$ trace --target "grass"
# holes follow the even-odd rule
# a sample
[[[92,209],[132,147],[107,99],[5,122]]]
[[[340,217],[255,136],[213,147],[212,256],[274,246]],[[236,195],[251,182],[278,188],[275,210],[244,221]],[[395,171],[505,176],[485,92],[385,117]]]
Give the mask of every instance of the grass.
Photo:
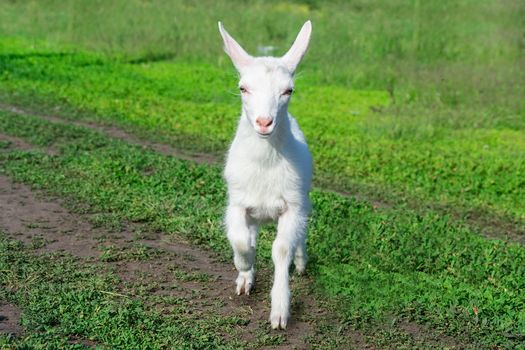
[[[315,210],[310,224],[309,247],[312,258],[310,269],[319,293],[332,295],[341,305],[339,310],[348,323],[355,327],[370,331],[384,322],[385,318],[408,319],[442,331],[477,347],[499,346],[519,349],[525,328],[523,289],[525,278],[525,249],[520,245],[482,238],[467,228],[452,222],[447,217],[431,211],[423,216],[404,208],[375,209],[366,203],[315,189],[312,195]],[[3,170],[14,178],[68,199],[71,207],[81,207],[84,212],[110,212],[119,221],[138,221],[150,228],[181,236],[208,247],[227,257],[229,252],[221,226],[225,190],[217,167],[201,166],[151,152],[110,139],[90,130],[61,124],[52,124],[37,118],[0,113],[0,126],[3,133],[20,137],[37,146],[52,146],[60,151],[61,155],[51,156],[36,151],[26,152],[14,151],[1,156]],[[272,236],[266,229],[261,236],[260,260],[264,266],[268,263]],[[152,168],[156,171],[145,174],[143,170]]]
[[[495,216],[523,222],[525,215],[521,201],[525,196],[525,183],[519,175],[525,173],[525,144],[522,131],[509,128],[459,128],[439,122],[427,124],[421,119],[375,114],[370,110],[385,108],[391,103],[387,93],[378,91],[355,91],[328,85],[305,86],[299,81],[299,93],[294,99],[293,108],[310,142],[316,165],[317,183],[340,191],[388,193],[391,198],[400,197],[458,208],[466,207],[489,212]],[[97,55],[40,48],[30,49],[24,41],[3,40],[0,48],[4,70],[1,89],[2,99],[31,105],[64,105],[84,114],[95,115],[97,121],[117,123],[171,142],[180,147],[220,153],[224,151],[234,131],[238,102],[228,89],[236,85],[231,73],[209,65],[172,62],[137,65],[119,62]]]
[[[297,92],[290,107],[306,135],[314,157],[316,189],[312,194],[315,208],[310,227],[311,273],[319,299],[328,295],[346,324],[365,333],[369,342],[381,347],[432,348],[432,343],[417,343],[397,325],[405,320],[445,333],[474,348],[522,348],[525,331],[524,248],[518,244],[484,238],[478,234],[489,223],[500,235],[525,232],[525,71],[523,29],[524,4],[519,1],[359,1],[203,1],[199,2],[146,0],[86,1],[29,0],[0,2],[0,103],[67,118],[119,126],[146,139],[171,144],[177,148],[207,152],[222,157],[232,137],[240,107],[233,68],[222,51],[216,23],[219,19],[249,52],[256,54],[264,46],[273,45],[275,56],[285,52],[304,20],[312,19],[315,28],[312,42],[297,78]],[[117,232],[129,222],[139,222],[147,228],[180,236],[230,257],[221,225],[225,191],[218,166],[200,166],[139,149],[89,130],[0,112],[0,132],[22,138],[35,146],[33,151],[9,151],[9,142],[0,140],[0,169],[13,178],[68,200],[74,210],[91,213],[91,223]],[[72,333],[110,345],[135,346],[147,341],[161,345],[160,335],[184,330],[189,319],[176,314],[171,319],[147,310],[147,293],[125,305],[98,290],[110,290],[113,276],[80,264],[70,257],[35,257],[29,252],[44,243],[35,241],[33,248],[1,238],[1,285],[25,285],[28,292],[1,290],[0,295],[18,305],[26,305],[24,326],[32,332],[25,340],[0,339],[0,347],[78,346],[67,342]],[[126,249],[114,246],[102,247],[98,264],[155,259],[157,253],[139,245]],[[182,338],[182,343],[165,346],[240,346],[219,337],[217,321],[233,324],[239,320],[206,320],[210,338]],[[68,323],[52,323],[71,316],[82,307],[74,297],[78,286],[93,286],[80,291],[90,323],[110,322],[100,331],[83,322],[81,332]],[[142,337],[133,322],[117,323],[91,311],[100,309],[112,315],[146,320],[151,327]],[[345,335],[328,330],[312,341],[315,346],[337,348]],[[271,230],[263,230],[260,253],[262,266],[268,266]],[[26,282],[24,273],[38,265],[51,273],[51,282],[39,278]],[[278,335],[257,333],[260,346],[283,342]],[[178,278],[206,282],[206,276],[179,273]],[[62,294],[55,300],[42,292],[46,288],[60,288]],[[71,268],[80,272],[62,280],[54,279]],[[37,317],[33,309],[55,317],[53,322]],[[356,194],[357,200],[319,189]],[[114,329],[123,326],[125,340],[115,336]],[[42,153],[49,146],[55,155]]]
[[[510,102],[524,91],[512,84],[520,81],[522,25],[523,4],[516,0],[503,4],[491,1],[404,1],[400,0],[380,1],[286,1],[257,1],[248,3],[241,1],[206,1],[195,3],[180,1],[141,0],[102,2],[75,0],[67,5],[55,0],[39,1],[5,2],[0,5],[0,32],[5,36],[20,36],[79,47],[112,55],[128,57],[136,62],[167,60],[173,58],[230,67],[225,55],[219,55],[221,44],[216,25],[221,19],[249,52],[257,53],[259,46],[271,45],[275,47],[274,55],[285,53],[304,20],[311,17],[314,24],[314,35],[311,49],[306,58],[305,69],[313,71],[321,83],[349,85],[358,89],[391,90],[397,101],[426,99],[445,104],[461,105],[466,101],[491,105],[497,100]],[[497,87],[492,83],[496,77],[502,83]],[[495,122],[491,116],[486,122]]]
[[[379,1],[327,2],[309,1],[275,2],[205,2],[117,1],[107,2],[73,1],[67,7],[61,2],[49,0],[44,2],[6,2],[0,5],[1,61],[0,100],[40,110],[46,105],[50,111],[72,117],[90,116],[98,121],[117,124],[182,147],[222,154],[231,139],[239,109],[239,100],[234,96],[236,80],[230,63],[221,50],[215,20],[222,19],[249,51],[256,54],[258,46],[272,44],[277,48],[275,54],[285,51],[303,21],[310,17],[314,22],[314,39],[297,81],[298,90],[291,107],[309,139],[316,165],[316,181],[320,186],[395,202],[419,203],[458,212],[460,216],[488,216],[497,222],[512,222],[523,232],[525,213],[520,204],[525,197],[524,170],[525,84],[521,22],[525,9],[519,0],[501,4],[490,1]]]

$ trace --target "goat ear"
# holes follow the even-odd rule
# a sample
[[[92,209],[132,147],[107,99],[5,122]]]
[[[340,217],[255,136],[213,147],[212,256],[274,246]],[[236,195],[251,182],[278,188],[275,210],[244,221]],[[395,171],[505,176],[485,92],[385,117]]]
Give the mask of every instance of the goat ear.
[[[230,35],[225,29],[221,22],[218,22],[219,31],[223,39],[224,45],[224,51],[228,54],[237,70],[239,71],[249,65],[254,58],[248,54]]]
[[[295,71],[302,58],[306,52],[309,44],[312,28],[311,20],[307,20],[309,21],[305,22],[292,46],[286,54],[281,58],[292,73]]]

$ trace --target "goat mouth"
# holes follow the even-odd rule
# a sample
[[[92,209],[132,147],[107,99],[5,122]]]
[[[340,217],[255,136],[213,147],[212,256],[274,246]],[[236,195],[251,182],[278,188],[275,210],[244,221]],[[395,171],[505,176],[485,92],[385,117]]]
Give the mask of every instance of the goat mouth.
[[[263,138],[267,138],[271,136],[273,134],[273,130],[269,132],[265,133],[260,132],[256,130],[256,134],[257,133],[259,137]]]

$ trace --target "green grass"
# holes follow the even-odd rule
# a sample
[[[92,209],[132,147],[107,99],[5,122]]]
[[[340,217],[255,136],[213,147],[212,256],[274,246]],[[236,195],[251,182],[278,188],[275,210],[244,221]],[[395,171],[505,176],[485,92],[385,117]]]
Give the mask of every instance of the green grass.
[[[348,90],[338,86],[315,84],[313,78],[298,79],[298,95],[294,99],[292,108],[306,134],[315,159],[317,183],[337,190],[380,193],[391,198],[397,197],[433,203],[450,208],[469,208],[519,222],[525,220],[525,211],[521,203],[525,195],[525,144],[523,130],[501,127],[464,128],[438,119],[427,123],[424,117],[406,117],[370,112],[374,109],[387,108],[391,103],[387,92]],[[167,140],[179,147],[222,153],[233,135],[239,107],[238,99],[231,93],[236,81],[229,71],[208,65],[174,62],[135,65],[112,60],[99,55],[56,50],[43,47],[27,48],[27,42],[7,39],[0,43],[1,64],[4,68],[0,90],[2,100],[13,101],[41,109],[42,105],[63,106],[77,111],[76,115],[89,115],[97,121],[118,123],[158,139]]]
[[[314,38],[298,77],[298,92],[291,106],[310,142],[316,165],[316,180],[319,185],[396,203],[405,201],[439,207],[464,215],[485,216],[496,222],[512,221],[523,232],[525,213],[521,204],[524,198],[525,140],[525,71],[522,18],[525,13],[524,3],[515,0],[502,4],[492,1],[335,1],[245,2],[205,1],[195,4],[182,1],[125,1],[97,2],[78,0],[66,4],[53,0],[42,1],[6,2],[0,4],[0,33],[5,36],[0,43],[0,100],[42,110],[46,105],[48,111],[76,118],[85,117],[129,127],[140,133],[187,148],[222,154],[231,139],[240,107],[235,88],[236,80],[231,64],[222,50],[215,22],[220,18],[250,52],[256,53],[259,45],[275,45],[277,55],[286,50],[303,21],[310,17],[314,23]]]
[[[221,158],[232,138],[240,109],[235,72],[222,49],[216,23],[219,19],[249,52],[256,54],[260,45],[275,45],[275,56],[285,52],[305,19],[313,19],[314,39],[297,76],[297,91],[290,106],[307,137],[315,162],[315,180],[317,187],[355,194],[360,201],[316,189],[312,195],[314,205],[309,244],[312,257],[311,271],[319,297],[329,295],[347,324],[361,329],[374,345],[389,347],[433,347],[430,343],[416,344],[394,325],[404,318],[451,335],[474,348],[522,348],[525,330],[524,268],[525,254],[522,246],[481,237],[478,231],[489,223],[499,236],[525,232],[525,64],[524,26],[525,6],[522,1],[401,1],[203,1],[199,2],[146,0],[87,1],[0,1],[0,102],[69,119],[116,125],[149,140],[168,143],[178,148],[212,153]],[[91,222],[116,232],[130,221],[143,223],[147,228],[181,236],[230,257],[221,224],[225,191],[218,167],[205,167],[144,151],[91,131],[0,112],[0,132],[21,137],[37,147],[32,152],[8,151],[9,142],[0,141],[0,169],[16,179],[67,199],[72,208],[92,214]],[[144,309],[145,298],[123,306],[91,289],[86,303],[152,321],[145,338],[137,335],[134,323],[125,324],[125,345],[158,340],[153,333],[165,334],[174,324],[183,331],[187,320],[173,321]],[[52,324],[44,333],[35,330],[47,321],[27,316],[31,337],[6,346],[65,346],[73,328],[67,324]],[[48,286],[60,286],[65,292],[59,301],[73,311],[77,302],[68,296],[78,281],[102,287],[112,277],[83,267],[75,278],[58,283],[37,279],[27,289],[36,295]],[[71,258],[36,258],[5,238],[0,249],[16,246],[13,271],[42,263],[51,271],[65,269]],[[158,254],[139,245],[127,249],[111,246],[103,248],[99,265],[124,260],[144,261]],[[81,335],[110,345],[119,337],[108,336],[117,324],[111,322],[103,333],[85,326]],[[260,262],[267,266],[272,235],[268,229],[262,231]],[[202,347],[225,343],[215,337],[217,325],[209,319],[210,338],[202,340]],[[44,295],[42,301],[28,304],[27,310],[51,310],[52,298]],[[29,303],[23,294],[0,294],[20,306]],[[283,341],[273,334],[258,334],[262,345]],[[335,349],[342,336],[319,332]],[[5,274],[0,276],[1,285],[22,283],[18,276],[7,282]],[[51,145],[57,156],[41,153]],[[206,279],[180,272],[180,278]]]
[[[303,22],[309,18],[314,22],[314,33],[311,49],[306,57],[305,70],[313,72],[322,83],[335,83],[360,89],[390,90],[399,102],[425,100],[436,105],[471,106],[476,103],[498,110],[500,119],[521,102],[515,98],[523,95],[523,88],[518,85],[523,77],[522,42],[524,5],[518,0],[503,3],[487,0],[404,1],[398,0],[317,1],[204,1],[195,4],[180,0],[167,2],[159,0],[101,1],[75,0],[66,4],[55,0],[33,1],[9,1],[0,3],[0,32],[5,36],[19,36],[79,47],[139,61],[167,60],[173,58],[229,67],[228,59],[221,53],[221,44],[217,30],[217,21],[221,19],[248,51],[256,55],[259,45],[276,46],[275,55],[281,55],[287,50]],[[478,115],[485,122],[492,123],[499,118]]]
[[[525,250],[522,246],[483,238],[443,216],[431,211],[423,216],[405,208],[374,209],[368,203],[316,190],[312,194],[314,213],[310,224],[309,249],[312,258],[309,270],[317,284],[319,293],[332,295],[341,305],[340,312],[350,325],[369,331],[389,318],[406,318],[442,331],[476,347],[498,346],[519,349],[525,329],[524,298],[522,291],[525,287]],[[230,255],[221,224],[223,212],[225,190],[218,167],[201,166],[154,153],[110,139],[90,130],[61,124],[51,124],[40,119],[0,113],[0,132],[20,137],[37,146],[52,146],[60,151],[61,155],[51,156],[35,151],[29,152],[15,151],[1,154],[2,169],[14,178],[68,199],[71,207],[81,207],[84,212],[108,212],[121,222],[138,221],[150,228],[185,237],[193,242],[206,245],[226,257]],[[273,235],[266,229],[261,236],[260,261],[264,266],[269,262],[270,246]],[[472,310],[475,306],[479,311],[476,316]]]

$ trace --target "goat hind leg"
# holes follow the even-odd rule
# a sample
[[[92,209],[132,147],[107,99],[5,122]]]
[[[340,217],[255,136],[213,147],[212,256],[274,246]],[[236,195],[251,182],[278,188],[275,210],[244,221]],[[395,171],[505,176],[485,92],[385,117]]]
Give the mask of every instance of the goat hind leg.
[[[308,258],[306,244],[306,237],[304,234],[303,236],[299,238],[299,242],[298,242],[294,256],[294,260],[293,260],[297,274],[303,274],[305,271]]]

